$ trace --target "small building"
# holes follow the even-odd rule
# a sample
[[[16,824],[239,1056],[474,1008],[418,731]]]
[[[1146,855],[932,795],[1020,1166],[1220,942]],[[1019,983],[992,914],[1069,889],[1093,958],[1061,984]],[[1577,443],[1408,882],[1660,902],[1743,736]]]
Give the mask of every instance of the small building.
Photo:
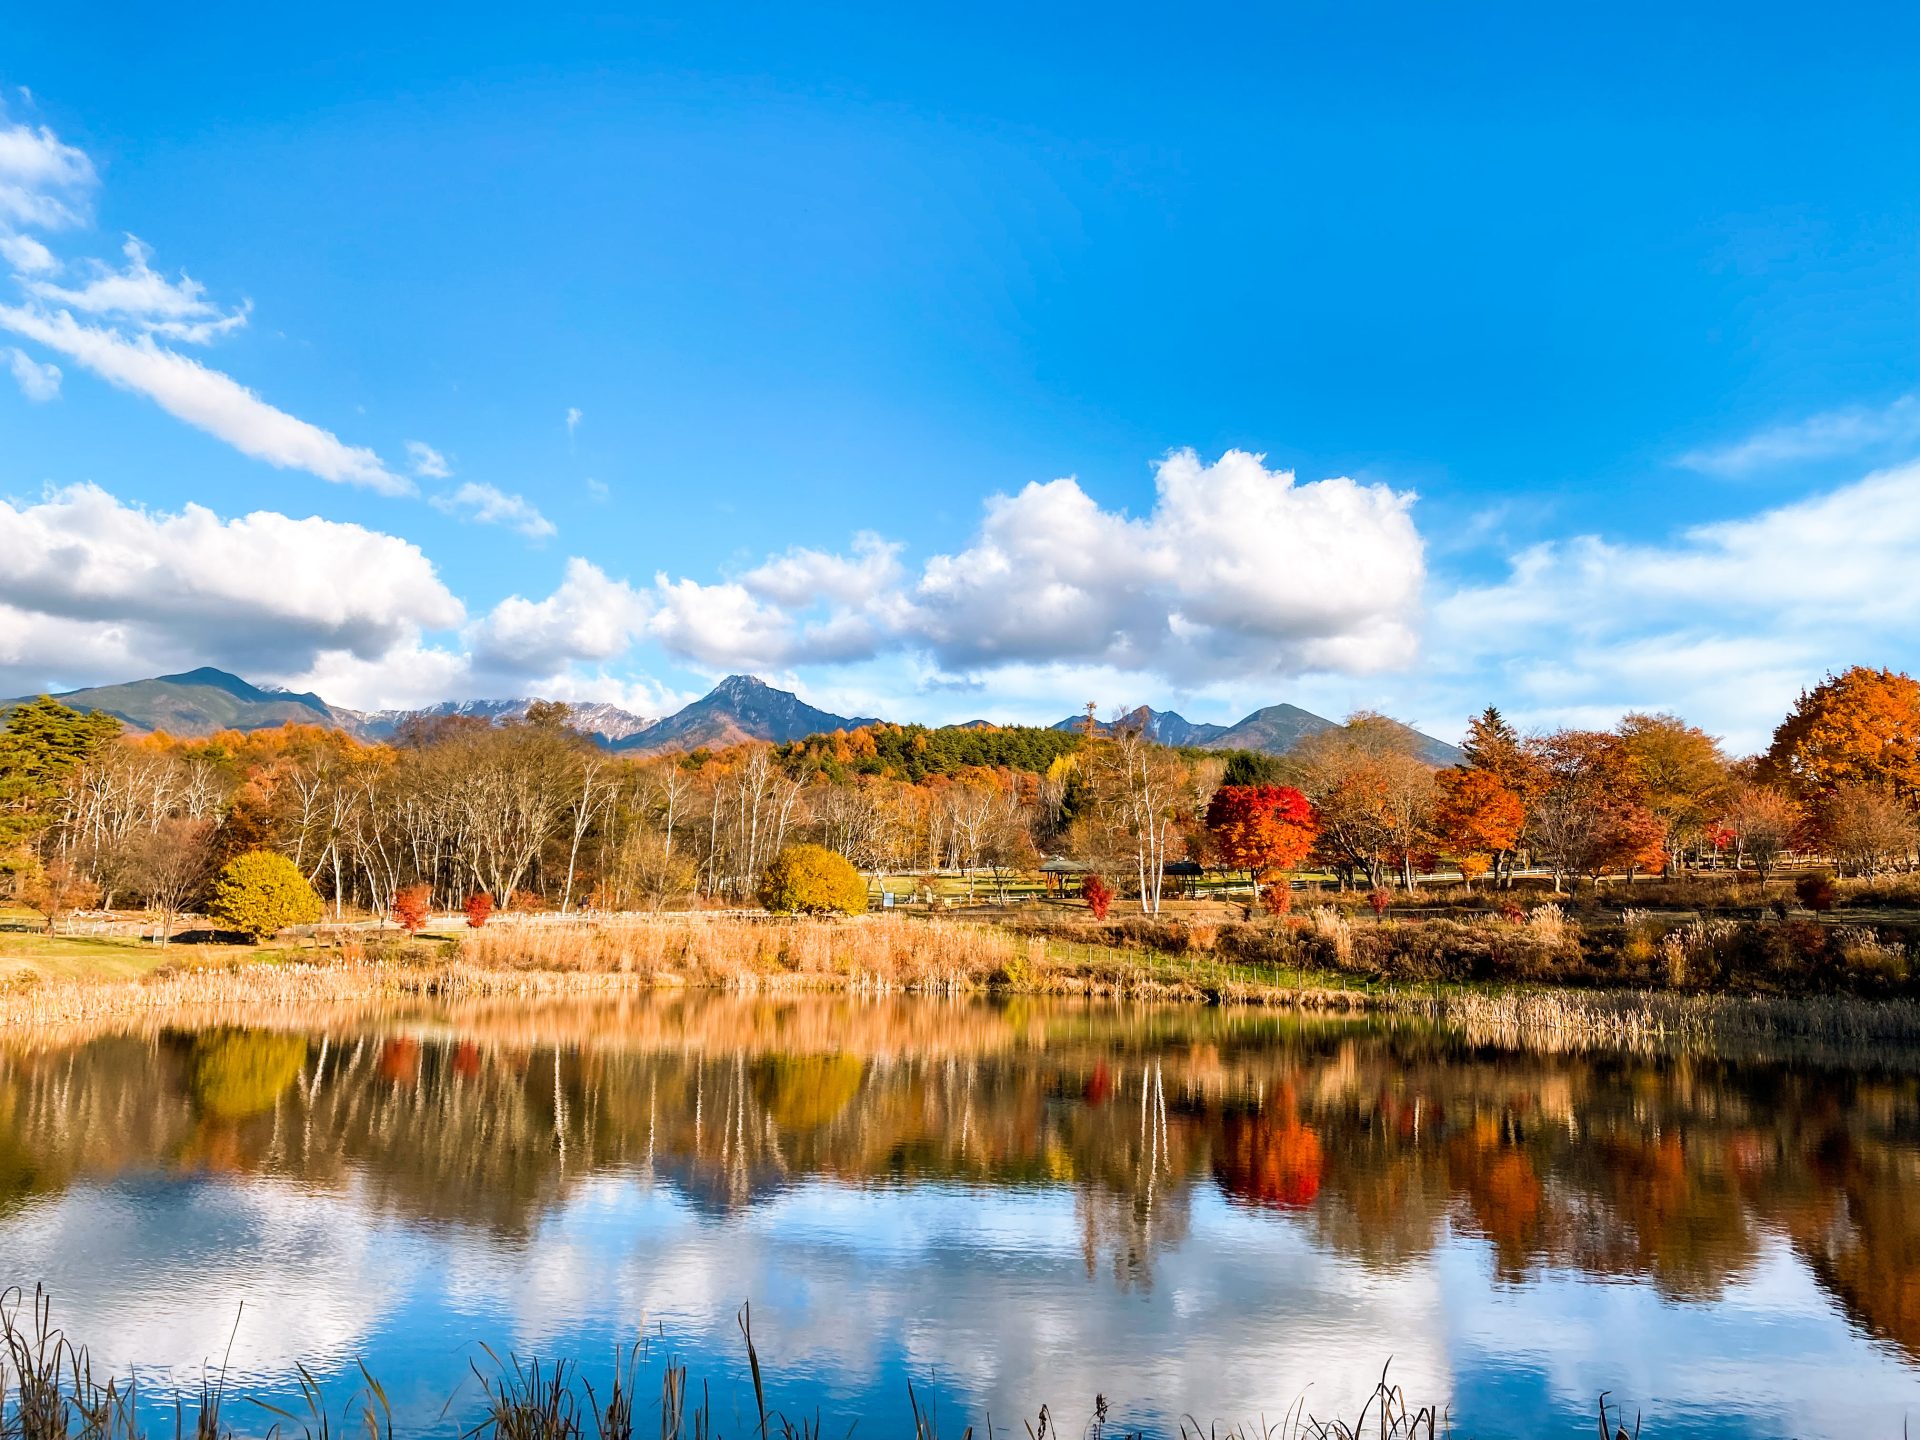
[[[1066,857],[1049,855],[1038,868],[1048,893],[1057,894],[1068,888],[1077,888],[1078,881],[1092,872],[1092,867]]]
[[[1177,882],[1181,898],[1192,899],[1197,896],[1199,880],[1204,875],[1204,867],[1195,861],[1189,859],[1169,862],[1163,866],[1163,879]]]

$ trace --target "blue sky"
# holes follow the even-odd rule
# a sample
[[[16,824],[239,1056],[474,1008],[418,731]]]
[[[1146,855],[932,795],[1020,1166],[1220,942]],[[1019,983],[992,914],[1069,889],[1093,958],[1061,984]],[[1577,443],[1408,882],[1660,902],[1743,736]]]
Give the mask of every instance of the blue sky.
[[[0,686],[78,685],[208,661],[363,707],[531,690],[663,710],[733,669],[759,672],[835,709],[920,719],[1057,718],[1092,698],[1222,720],[1285,698],[1328,713],[1379,706],[1448,736],[1487,702],[1537,725],[1605,722],[1627,707],[1673,708],[1754,746],[1801,686],[1856,660],[1912,666],[1920,607],[1920,400],[1920,102],[1911,7],[1353,8],[1242,10],[711,10],[618,15],[552,6],[430,17],[343,8],[322,24],[250,8],[10,16],[0,75]]]

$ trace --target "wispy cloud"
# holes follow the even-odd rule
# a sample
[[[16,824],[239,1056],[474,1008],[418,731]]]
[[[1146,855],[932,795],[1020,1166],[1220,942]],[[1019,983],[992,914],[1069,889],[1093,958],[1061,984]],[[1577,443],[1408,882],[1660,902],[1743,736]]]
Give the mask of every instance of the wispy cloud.
[[[38,362],[14,346],[7,351],[7,358],[10,371],[25,397],[34,403],[44,403],[58,397],[62,372],[54,364]]]
[[[91,194],[97,184],[97,175],[89,157],[78,148],[61,142],[49,128],[0,124],[0,225],[13,229],[59,230],[80,226],[87,221]]]
[[[389,471],[372,450],[346,444],[330,432],[276,408],[231,377],[157,344],[149,334],[129,337],[114,329],[80,324],[66,311],[47,313],[34,308],[0,305],[0,327],[63,355],[119,387],[148,397],[170,414],[223,441],[244,454],[280,468],[299,469],[329,481],[360,486],[390,495],[413,493],[413,483]]]
[[[574,435],[583,418],[582,411],[576,407],[569,407],[566,413],[565,420],[567,431],[570,438]]]
[[[77,287],[62,286],[46,279],[30,278],[22,282],[28,293],[44,301],[89,315],[125,320],[147,333],[202,346],[247,324],[250,302],[228,312],[210,301],[202,284],[182,272],[176,281],[151,268],[151,249],[136,237],[128,236],[122,248],[128,264],[119,270],[96,260],[83,262],[91,277]]]
[[[556,527],[530,502],[520,495],[507,493],[491,485],[468,481],[451,493],[433,497],[431,502],[435,507],[478,523],[503,525],[533,539],[546,539],[558,533]]]
[[[1908,394],[1880,407],[1854,406],[1822,412],[1793,423],[1770,427],[1733,444],[1690,451],[1678,458],[1683,467],[1705,473],[1738,477],[1772,468],[1810,461],[1873,455],[1889,448],[1920,445],[1920,397]]]
[[[33,128],[0,120],[0,252],[21,295],[19,303],[0,303],[0,329],[71,361],[122,389],[146,396],[170,414],[257,460],[390,495],[414,494],[413,482],[391,470],[372,449],[343,442],[336,434],[270,404],[235,378],[178,352],[173,345],[209,345],[246,325],[251,302],[230,307],[214,302],[203,284],[183,271],[173,277],[153,267],[151,249],[132,235],[122,245],[122,266],[88,258],[64,262],[40,237],[87,225],[98,177],[90,158],[45,126]],[[12,372],[30,398],[49,398],[59,381],[59,369],[18,351],[7,356]]]
[[[445,457],[432,446],[417,440],[409,440],[404,444],[413,473],[419,477],[433,479],[444,479],[451,477],[452,471]]]

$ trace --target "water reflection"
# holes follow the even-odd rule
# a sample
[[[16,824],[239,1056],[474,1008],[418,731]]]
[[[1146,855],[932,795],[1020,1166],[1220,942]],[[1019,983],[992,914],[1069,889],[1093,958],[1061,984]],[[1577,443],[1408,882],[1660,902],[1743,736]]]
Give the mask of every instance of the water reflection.
[[[1309,1383],[1329,1406],[1367,1386],[1389,1353],[1408,1387],[1469,1409],[1476,1433],[1532,1433],[1540,1411],[1579,1415],[1602,1387],[1631,1394],[1676,1431],[1776,1433],[1898,1421],[1920,1367],[1920,1099],[1914,1075],[1900,1070],[1472,1050],[1428,1030],[1230,1012],[693,997],[332,1017],[295,1030],[212,1022],[127,1033],[0,1038],[0,1235],[11,1281],[49,1280],[71,1325],[114,1362],[196,1361],[219,1350],[240,1297],[250,1308],[236,1360],[262,1385],[284,1383],[295,1356],[343,1366],[360,1352],[437,1410],[474,1340],[597,1346],[651,1321],[714,1366],[734,1363],[726,1325],[743,1295],[763,1311],[768,1353],[840,1413],[893,1414],[902,1375],[943,1375],[957,1403],[1015,1408],[1116,1392],[1131,1419],[1166,1426],[1180,1413],[1275,1415]]]

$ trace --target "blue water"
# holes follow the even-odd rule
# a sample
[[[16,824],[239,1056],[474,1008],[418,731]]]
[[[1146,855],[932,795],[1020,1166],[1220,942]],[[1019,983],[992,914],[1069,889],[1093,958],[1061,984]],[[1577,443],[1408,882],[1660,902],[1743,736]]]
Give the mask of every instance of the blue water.
[[[318,1026],[285,1062],[211,1065],[253,1054],[177,1032],[93,1039],[0,1060],[0,1277],[53,1292],[57,1319],[107,1367],[135,1374],[155,1418],[225,1364],[229,1421],[259,1431],[271,1421],[247,1397],[289,1406],[302,1362],[346,1408],[365,1365],[384,1385],[403,1433],[451,1435],[476,1416],[488,1354],[571,1358],[604,1396],[616,1347],[644,1336],[643,1410],[669,1357],[711,1386],[721,1435],[755,1429],[738,1313],[746,1300],[774,1407],[864,1435],[909,1434],[908,1380],[948,1434],[1016,1428],[1049,1404],[1056,1424],[1078,1431],[1105,1395],[1111,1423],[1170,1435],[1184,1415],[1260,1426],[1300,1404],[1322,1419],[1355,1414],[1381,1372],[1476,1435],[1590,1434],[1599,1394],[1645,1416],[1647,1435],[1893,1434],[1920,1415],[1920,1219],[1904,1218],[1919,1153],[1912,1080],[1797,1066],[1607,1062],[1448,1051],[1427,1037],[1235,1023],[1215,1015],[1018,1019],[973,1010],[937,1055],[874,1036],[923,1029],[920,1015],[851,1017],[852,1064],[769,1070],[767,1010],[744,1019],[736,1049],[711,1009],[604,1024],[573,1010],[533,1041],[504,1041],[495,1016],[463,1033],[459,1017],[368,1017]],[[809,1016],[803,1006],[770,1030],[806,1030],[810,1056],[846,1014]]]

